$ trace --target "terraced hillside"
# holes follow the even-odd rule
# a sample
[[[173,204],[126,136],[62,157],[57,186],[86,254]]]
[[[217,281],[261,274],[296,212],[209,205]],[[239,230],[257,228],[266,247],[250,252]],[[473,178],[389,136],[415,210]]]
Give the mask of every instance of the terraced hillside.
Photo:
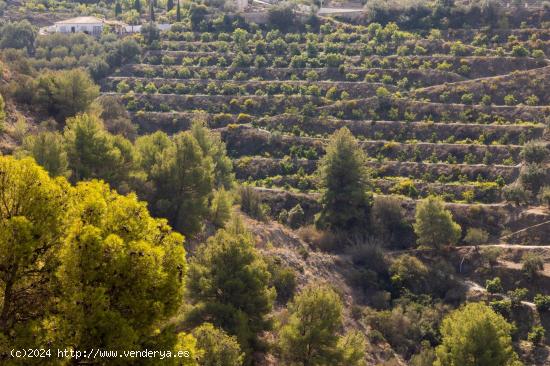
[[[550,109],[547,93],[550,65],[537,46],[546,41],[547,31],[536,29],[513,30],[507,40],[502,36],[486,42],[459,30],[425,36],[399,30],[395,25],[382,26],[375,24],[366,27],[326,21],[317,33],[290,33],[236,30],[231,33],[194,32],[173,30],[163,33],[158,49],[149,50],[141,63],[124,66],[102,82],[103,98],[116,98],[124,104],[142,133],[160,129],[171,133],[187,128],[198,113],[220,132],[234,161],[238,179],[264,189],[264,195],[277,190],[314,195],[319,189],[315,174],[318,159],[323,156],[328,137],[342,127],[348,128],[360,141],[369,158],[368,164],[374,191],[379,194],[401,195],[411,199],[419,199],[433,193],[452,203],[495,210],[521,211],[506,203],[503,190],[520,178],[523,167],[522,148],[532,140],[548,141],[547,129]],[[504,229],[517,229],[513,219],[492,224],[491,231],[497,238]],[[273,206],[271,216],[278,217],[277,207],[290,209],[289,205]],[[548,218],[543,214],[527,224],[533,225]],[[526,47],[523,39],[532,40]],[[309,220],[316,211],[311,209]]]

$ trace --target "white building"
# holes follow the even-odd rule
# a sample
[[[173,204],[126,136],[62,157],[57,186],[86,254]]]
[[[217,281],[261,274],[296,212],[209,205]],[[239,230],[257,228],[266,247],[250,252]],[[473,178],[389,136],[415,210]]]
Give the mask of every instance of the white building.
[[[102,19],[90,16],[84,17],[78,17],[61,21],[54,23],[55,32],[62,33],[74,33],[81,32],[93,35],[99,36],[103,32],[103,28],[106,22]]]

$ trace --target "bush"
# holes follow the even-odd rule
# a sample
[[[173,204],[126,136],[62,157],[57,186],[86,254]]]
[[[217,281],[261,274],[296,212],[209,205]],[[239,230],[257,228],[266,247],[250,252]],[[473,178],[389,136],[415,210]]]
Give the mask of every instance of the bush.
[[[516,183],[517,184],[513,184],[506,186],[503,190],[503,194],[505,199],[510,202],[515,202],[516,206],[520,206],[522,204],[528,204],[531,194],[524,188],[520,185]]]
[[[430,196],[417,204],[415,218],[414,230],[418,237],[418,243],[422,245],[427,245],[432,247],[439,248],[445,245],[453,245],[459,240],[461,233],[460,225],[454,222],[451,212],[445,208],[442,199],[435,196]]]
[[[543,341],[545,336],[545,330],[543,326],[537,325],[538,326],[533,326],[532,330],[528,334],[528,340],[534,344],[534,345],[538,345],[542,344]]]
[[[296,229],[303,225],[305,222],[305,216],[302,207],[298,204],[292,208],[288,213],[288,224],[292,229]]]
[[[542,188],[539,194],[539,198],[541,202],[542,203],[546,205],[550,208],[550,186],[546,186]]]
[[[534,253],[525,253],[522,257],[522,270],[526,277],[530,279],[533,279],[538,276],[539,271],[543,270],[544,266],[544,262],[542,258],[538,255]]]
[[[521,152],[521,156],[524,161],[528,163],[542,163],[546,161],[550,155],[550,151],[547,146],[546,142],[538,140],[532,140],[525,144]]]
[[[268,262],[268,269],[271,274],[271,286],[275,288],[277,295],[277,301],[281,303],[286,303],[294,295],[297,283],[296,282],[296,273],[292,268],[284,266],[276,262],[276,259],[272,259],[272,260]]]
[[[496,277],[492,280],[486,280],[486,284],[485,286],[487,291],[492,294],[501,293],[503,290],[501,280],[499,277]]]
[[[512,307],[518,307],[520,306],[522,301],[524,301],[528,294],[528,290],[525,288],[516,288],[515,290],[509,291],[508,290],[507,294],[510,299]]]
[[[268,218],[269,207],[261,202],[260,194],[251,187],[247,185],[244,185],[239,188],[241,206],[241,210],[252,217],[258,220],[262,221],[266,221]]]
[[[549,311],[550,309],[550,295],[537,294],[534,298],[534,302],[537,309],[540,313]]]
[[[417,258],[410,255],[405,254],[398,257],[390,266],[390,271],[392,284],[398,288],[405,288],[410,290],[414,293],[420,293],[426,291],[429,272],[428,267]]]
[[[489,236],[488,232],[482,229],[476,228],[468,228],[466,235],[464,239],[465,242],[472,245],[479,245],[487,243]]]
[[[501,254],[502,254],[502,250],[501,248],[493,247],[489,247],[487,248],[483,248],[480,252],[480,258],[485,262],[491,267],[492,267],[498,263],[498,259]]]

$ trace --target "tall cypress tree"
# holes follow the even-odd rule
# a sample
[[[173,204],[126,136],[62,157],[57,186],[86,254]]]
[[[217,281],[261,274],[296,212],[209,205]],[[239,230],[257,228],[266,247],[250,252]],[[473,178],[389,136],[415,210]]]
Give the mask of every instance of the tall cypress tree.
[[[167,11],[169,11],[173,9],[174,5],[174,1],[172,0],[168,0],[167,3]]]
[[[151,22],[155,22],[155,13],[153,1],[150,1],[150,10],[149,8],[150,12],[150,20]]]
[[[178,0],[177,4],[176,17],[177,22],[181,22],[181,14],[180,1]]]
[[[117,1],[115,5],[115,17],[119,17],[121,15],[122,11],[122,7],[120,3],[120,1]]]
[[[141,0],[135,0],[134,3],[134,8],[140,15],[141,13]]]

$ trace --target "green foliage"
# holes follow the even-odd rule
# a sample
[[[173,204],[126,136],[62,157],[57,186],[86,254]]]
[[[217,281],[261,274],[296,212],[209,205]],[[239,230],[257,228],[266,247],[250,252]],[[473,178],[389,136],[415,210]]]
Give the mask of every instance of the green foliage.
[[[266,264],[256,249],[251,235],[241,230],[219,230],[205,245],[201,246],[190,264],[189,275],[189,295],[197,304],[196,310],[197,317],[208,320],[231,334],[236,335],[243,350],[248,353],[255,344],[257,333],[268,328],[269,324],[266,317],[271,309],[275,295],[275,291],[269,287],[270,275]]]
[[[510,202],[514,202],[518,206],[528,203],[531,196],[530,192],[523,187],[519,184],[515,183],[507,186],[503,188],[503,194],[505,199]]]
[[[406,247],[409,243],[412,231],[411,225],[406,222],[405,211],[401,204],[402,203],[400,199],[394,197],[376,196],[371,212],[371,223],[377,236],[381,238],[384,242],[388,242],[393,247]]]
[[[30,55],[34,50],[34,44],[37,32],[35,28],[26,20],[19,22],[9,22],[3,25],[0,29],[0,48],[4,49],[8,48],[19,49],[25,49]]]
[[[522,257],[521,264],[522,262],[522,270],[525,276],[530,279],[533,279],[537,277],[540,271],[542,271],[544,267],[544,261],[538,254],[526,252]]]
[[[61,263],[58,273],[60,289],[64,295],[59,305],[61,311],[54,319],[59,328],[67,332],[62,335],[63,341],[82,349],[105,347],[116,349],[141,348],[154,333],[159,321],[173,315],[183,300],[183,279],[186,271],[185,254],[182,235],[172,232],[164,220],[150,218],[145,203],[138,202],[135,195],[121,196],[110,190],[108,186],[99,182],[80,183],[76,188],[69,215],[74,220],[69,229],[59,256]]]
[[[466,235],[464,238],[464,242],[465,242],[472,245],[479,245],[487,243],[488,239],[489,239],[489,235],[485,230],[477,228],[468,228]]]
[[[209,202],[214,186],[214,165],[211,157],[206,155],[198,142],[189,131],[176,134],[168,147],[161,151],[160,158],[152,167],[149,178],[154,184],[156,188],[153,200],[153,211],[160,216],[167,217],[172,225],[178,230],[187,235],[193,235],[202,229],[203,220],[210,214]],[[154,151],[155,147],[151,146],[149,151]]]
[[[521,152],[521,156],[524,161],[528,163],[542,163],[548,159],[550,155],[550,151],[547,146],[546,142],[535,140],[533,140],[526,143],[523,147]]]
[[[42,332],[40,320],[53,305],[52,289],[57,261],[56,254],[64,238],[64,222],[70,188],[63,180],[54,180],[48,177],[47,173],[30,159],[15,160],[11,157],[0,157],[0,193],[5,203],[0,206],[0,285],[2,301],[0,305],[0,338],[5,338],[9,345],[32,346],[41,341],[40,337]],[[0,350],[5,351],[4,344],[0,344]]]
[[[47,170],[50,175],[55,176],[63,176],[68,177],[70,176],[70,172],[68,164],[68,159],[65,147],[65,143],[62,135],[57,132],[41,132],[36,135],[30,135],[25,138],[23,142],[23,150],[29,155],[33,157],[38,164]]]
[[[469,366],[518,366],[522,364],[513,350],[511,336],[512,326],[500,315],[496,314],[491,308],[481,303],[470,303],[454,311],[445,318],[441,326],[442,344],[436,348],[437,358],[433,366],[450,366],[454,365]]]
[[[65,122],[66,117],[72,117],[87,110],[91,103],[99,94],[99,90],[98,86],[94,84],[88,73],[81,69],[74,69],[67,71],[52,71],[41,74],[36,83],[36,103],[50,115],[55,117],[58,122]]]
[[[495,277],[494,279],[490,280],[486,280],[486,284],[485,286],[487,291],[492,294],[498,293],[502,293],[503,291],[501,280],[499,277]]]
[[[294,294],[297,285],[296,280],[296,272],[291,268],[280,264],[277,258],[271,258],[268,262],[268,268],[271,275],[271,285],[275,288],[277,295],[277,301],[281,303],[286,303]]]
[[[319,173],[323,190],[321,201],[323,206],[317,224],[334,232],[345,232],[349,234],[356,232],[364,232],[368,230],[369,211],[371,203],[371,196],[368,191],[367,171],[365,166],[366,156],[355,138],[347,128],[342,128],[332,136],[326,150],[326,154],[319,163]]]
[[[445,245],[453,245],[459,240],[461,233],[461,229],[459,225],[453,221],[451,212],[445,209],[443,201],[439,198],[435,196],[430,196],[417,204],[415,216],[414,230],[418,237],[418,243],[422,245],[426,245],[437,248],[440,248]]]
[[[191,134],[196,139],[205,155],[211,157],[214,165],[214,175],[216,188],[223,188],[227,190],[231,189],[233,187],[234,181],[233,167],[231,159],[226,155],[226,145],[221,139],[219,135],[214,133],[207,128],[205,123],[199,119],[194,121],[191,128]]]
[[[393,285],[398,288],[406,288],[415,293],[419,293],[425,291],[427,287],[427,283],[429,272],[428,268],[418,259],[415,257],[407,254],[403,254],[394,261],[390,267],[391,280]]]
[[[542,312],[546,312],[550,310],[550,295],[537,294],[534,298],[534,302],[538,311],[542,313]]]
[[[286,365],[345,365],[349,366],[364,365],[364,350],[365,340],[362,334],[355,332],[339,337],[338,333],[342,325],[342,317],[343,305],[338,295],[327,286],[313,284],[303,289],[294,299],[289,306],[289,319],[281,328],[279,334],[279,347]]]
[[[426,344],[422,345],[423,342],[436,344],[440,341],[438,331],[439,326],[444,316],[450,308],[440,302],[430,303],[432,302],[424,303],[411,301],[405,297],[397,301],[393,309],[378,311],[368,311],[365,319],[370,326],[381,333],[386,341],[400,354],[407,358],[414,353],[418,352],[422,347],[426,349]]]
[[[215,226],[222,229],[229,220],[231,216],[232,200],[231,194],[222,187],[220,190],[215,191],[212,199],[211,206],[211,218],[212,222]]]
[[[538,326],[533,326],[532,330],[528,333],[528,340],[534,344],[534,345],[538,345],[542,344],[545,337],[545,330],[543,326],[537,325]]]
[[[303,225],[305,223],[305,219],[304,212],[300,204],[298,204],[292,208],[288,213],[288,224],[291,228],[296,229]]]
[[[260,195],[252,186],[244,185],[239,188],[241,206],[241,210],[252,217],[258,220],[262,221],[266,221],[268,218],[269,207],[262,203]]]
[[[84,114],[68,119],[64,132],[64,137],[69,165],[73,173],[72,177],[75,181],[93,179],[103,179],[115,186],[119,185],[126,181],[134,166],[135,159],[132,144],[121,136],[113,136],[106,131],[102,121],[94,115]]]
[[[197,346],[202,351],[198,359],[198,363],[202,366],[238,366],[243,364],[244,356],[241,351],[239,344],[234,336],[229,336],[222,330],[215,328],[211,323],[205,323],[193,330],[193,334],[196,338]]]

